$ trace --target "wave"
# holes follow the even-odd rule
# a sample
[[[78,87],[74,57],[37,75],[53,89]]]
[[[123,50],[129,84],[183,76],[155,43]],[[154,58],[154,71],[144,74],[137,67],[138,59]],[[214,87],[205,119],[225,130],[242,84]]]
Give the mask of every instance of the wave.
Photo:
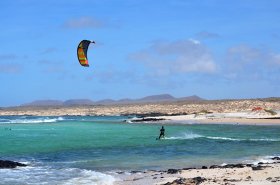
[[[99,172],[92,171],[90,170],[82,170],[78,177],[75,177],[65,181],[60,184],[67,185],[71,185],[75,184],[84,185],[92,184],[105,185],[113,185],[115,180],[115,179],[113,176],[109,175]]]
[[[266,138],[257,138],[251,139],[235,138],[219,137],[205,137],[209,139],[219,140],[223,140],[236,141],[272,141],[276,142],[280,141],[280,139]]]
[[[258,165],[260,163],[270,163],[268,164],[273,163],[276,161],[271,158],[278,157],[280,157],[279,155],[274,155],[272,156],[265,156],[253,157],[250,159],[245,160],[242,162],[249,164]]]
[[[11,119],[0,119],[0,124],[10,123],[11,124],[16,123],[14,124],[21,123],[52,123],[62,121],[66,119],[62,117],[51,118],[47,117],[34,117],[32,118],[27,118]]]
[[[241,141],[241,139],[233,138],[221,137],[217,137],[207,136],[209,137],[204,137],[208,139],[219,140],[223,140],[236,141]]]
[[[199,134],[191,133],[184,133],[177,136],[166,137],[163,139],[170,140],[185,140],[198,139],[205,138],[203,139],[218,140],[236,141],[253,141],[257,142],[260,141],[275,142],[279,142],[280,140],[280,138],[247,138],[234,138],[228,137],[210,136],[204,136]]]
[[[75,168],[54,168],[47,166],[31,166],[27,167],[12,169],[0,169],[0,178],[2,179],[1,183],[6,184],[26,184],[27,181],[31,184],[52,184],[71,185],[75,184],[84,185],[90,184],[107,185],[113,185],[116,180],[113,176],[103,173],[90,170],[81,169]]]

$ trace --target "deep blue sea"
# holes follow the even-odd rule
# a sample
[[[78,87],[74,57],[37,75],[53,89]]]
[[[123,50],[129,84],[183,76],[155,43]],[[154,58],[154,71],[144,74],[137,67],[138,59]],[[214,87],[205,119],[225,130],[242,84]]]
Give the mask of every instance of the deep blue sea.
[[[0,116],[0,160],[11,160],[28,164],[28,167],[12,169],[0,169],[0,184],[53,184],[113,184],[116,172],[120,171],[143,170],[165,170],[169,168],[175,168],[198,167],[204,165],[244,162],[242,163],[250,163],[268,160],[269,156],[280,156],[280,126],[268,126],[216,124],[165,124],[166,139],[156,141],[162,124],[136,123],[123,122],[129,117],[113,116],[94,117],[85,116],[45,117],[23,116]]]

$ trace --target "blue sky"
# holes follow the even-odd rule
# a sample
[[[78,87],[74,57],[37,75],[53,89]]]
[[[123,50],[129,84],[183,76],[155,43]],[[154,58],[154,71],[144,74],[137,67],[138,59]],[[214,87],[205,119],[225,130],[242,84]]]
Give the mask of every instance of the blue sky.
[[[48,99],[66,100],[75,98],[98,100],[104,99],[139,98],[149,95],[167,93],[177,97],[189,96],[195,94],[203,98],[210,99],[239,98],[252,98],[280,96],[280,0],[237,0],[232,2],[220,0],[187,1],[183,0],[140,0],[136,1],[128,0],[50,0],[46,1],[30,0],[0,1],[0,26],[1,43],[0,50],[0,80],[1,84],[0,99],[0,106],[14,106],[35,100]],[[79,42],[84,39],[95,40],[96,44],[90,46],[88,53],[90,67],[86,68],[79,65],[77,59],[76,48]]]

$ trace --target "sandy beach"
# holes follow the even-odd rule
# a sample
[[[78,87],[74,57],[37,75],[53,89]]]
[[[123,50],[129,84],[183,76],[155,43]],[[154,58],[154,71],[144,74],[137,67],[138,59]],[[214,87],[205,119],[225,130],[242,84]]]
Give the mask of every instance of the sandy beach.
[[[189,115],[167,116],[146,117],[142,118],[135,118],[129,121],[134,122],[154,123],[161,122],[159,123],[172,124],[234,124],[239,125],[237,124],[248,125],[280,125],[280,119],[278,118],[279,114],[275,115],[278,117],[274,118],[273,118],[269,116],[261,116],[251,117],[249,113],[242,116],[238,116],[234,117],[230,116],[232,114],[230,113],[224,113],[222,117],[217,115],[213,116],[213,114],[209,115],[208,114],[197,116],[194,114]],[[236,115],[241,115],[237,113],[236,113]]]
[[[280,184],[280,160],[274,160],[269,163],[263,163],[261,162],[257,164],[245,164],[225,165],[221,166],[215,165],[208,167],[205,166],[199,169],[198,168],[192,169],[170,169],[166,171],[156,171],[138,172],[125,176],[120,180],[114,183],[117,185],[140,185],[144,184],[165,185],[176,185],[180,184],[189,185],[199,185],[197,184],[206,185],[247,185],[251,184],[262,185],[273,184],[277,185]]]
[[[41,107],[24,107],[26,106],[3,108],[0,109],[0,116],[16,115],[49,116],[95,116],[105,116],[128,115],[133,115],[157,119],[165,119],[172,123],[220,123],[243,124],[280,124],[280,101],[272,99],[252,99],[250,100],[227,100],[205,101],[192,102],[186,101],[159,103],[131,104],[107,105],[79,106],[75,106],[49,107],[45,106]]]

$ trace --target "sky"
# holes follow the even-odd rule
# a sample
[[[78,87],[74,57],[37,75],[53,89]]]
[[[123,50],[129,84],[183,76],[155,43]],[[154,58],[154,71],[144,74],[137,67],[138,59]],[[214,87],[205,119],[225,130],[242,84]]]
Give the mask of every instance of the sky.
[[[196,95],[206,99],[225,99],[248,98],[279,97],[280,93],[280,0],[237,0],[233,1],[215,0],[152,0],[50,0],[46,1],[30,0],[12,0],[10,1],[1,1],[0,37],[1,41],[0,50],[0,106],[5,107],[18,105],[36,100],[46,100],[90,99],[94,101],[104,99],[141,98],[145,96],[159,94],[170,94],[176,97],[182,97]],[[83,39],[94,40],[96,44],[91,44],[88,50],[89,67],[82,67],[77,60],[77,45]]]

